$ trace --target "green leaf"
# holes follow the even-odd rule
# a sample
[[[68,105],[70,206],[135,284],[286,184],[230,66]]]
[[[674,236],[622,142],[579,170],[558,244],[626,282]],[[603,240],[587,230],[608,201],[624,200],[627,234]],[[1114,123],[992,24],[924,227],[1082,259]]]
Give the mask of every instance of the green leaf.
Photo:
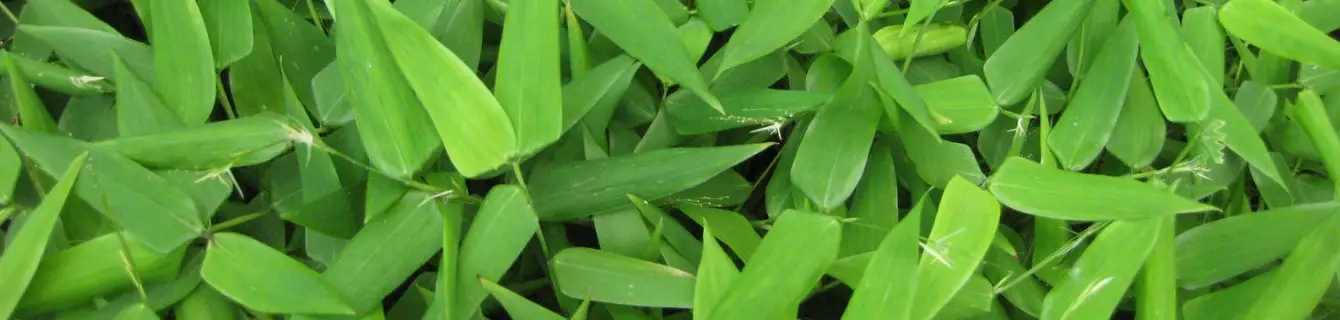
[[[249,1],[239,0],[221,0],[219,1],[205,1],[199,2],[199,10],[209,37],[215,69],[222,69],[241,59],[251,53],[253,42],[251,7]]]
[[[129,159],[113,152],[72,139],[35,133],[8,126],[0,126],[0,132],[4,133],[24,155],[50,176],[62,176],[69,164],[81,153],[89,152],[88,165],[83,168],[89,175],[87,179],[80,179],[76,184],[76,195],[96,209],[114,219],[132,237],[160,253],[170,252],[205,231],[200,216],[190,196],[176,188],[159,176]]]
[[[1174,214],[1218,210],[1214,207],[1183,198],[1173,193],[1131,179],[1061,171],[1017,157],[1008,158],[992,177],[989,189],[1003,204],[1022,212],[1043,217],[1070,220],[1119,220],[1166,216]]]
[[[999,293],[1011,304],[1025,313],[1035,317],[1041,314],[1042,305],[1046,292],[1039,280],[1031,275],[1023,275],[1027,272],[1018,253],[1011,248],[1000,244],[1009,242],[998,234],[994,244],[987,252],[984,258],[983,273],[986,278],[993,283],[1003,283],[1007,281],[1019,281],[1019,283]],[[1003,233],[1007,227],[1000,227]],[[1015,277],[1023,277],[1021,280]]]
[[[507,312],[514,319],[541,320],[563,320],[565,318],[526,298],[513,292],[502,286],[481,277],[476,281],[498,301]]]
[[[1121,2],[1116,0],[1095,0],[1084,21],[1079,27],[1078,33],[1071,38],[1066,49],[1066,65],[1072,76],[1081,79],[1085,78],[1092,68],[1094,60],[1101,50],[1109,41],[1111,33],[1118,27]]]
[[[206,26],[199,9],[194,1],[150,1],[150,11],[154,12],[148,23],[153,32],[149,36],[154,55],[153,64],[155,72],[155,86],[167,106],[176,112],[184,125],[191,126],[205,123],[214,109],[216,75],[213,67],[215,63]]]
[[[1253,277],[1235,285],[1193,298],[1185,302],[1182,307],[1184,318],[1192,320],[1209,319],[1223,319],[1232,318],[1242,314],[1249,308],[1262,296],[1266,294],[1266,290],[1273,281],[1276,271],[1273,270]]]
[[[12,54],[6,51],[0,51],[0,59],[12,60],[17,66],[23,76],[37,86],[75,96],[84,96],[112,92],[115,87],[104,77],[92,75],[87,72],[58,65],[35,60],[16,54]]]
[[[1281,5],[1270,1],[1253,0],[1243,1],[1234,1],[1227,2],[1219,11],[1219,20],[1228,33],[1259,47],[1264,51],[1304,63],[1340,70],[1340,62],[1333,57],[1340,56],[1340,41],[1335,40],[1310,25]]]
[[[0,255],[0,282],[7,283],[10,289],[0,292],[0,317],[9,318],[18,304],[39,266],[41,259],[45,252],[54,227],[60,218],[60,214],[87,158],[87,154],[82,154],[72,162],[65,173],[42,201],[40,205],[30,213],[20,228],[15,227],[11,224],[12,239],[7,244],[3,255]]]
[[[988,193],[962,177],[955,177],[947,186],[941,199],[934,224],[925,243],[921,244],[924,250],[917,266],[915,293],[912,297],[909,317],[913,319],[928,319],[940,312],[965,285],[975,272],[994,238],[1000,215],[1000,204]]]
[[[1257,132],[1252,126],[1251,120],[1247,119],[1230,98],[1222,91],[1215,90],[1211,95],[1209,112],[1204,123],[1208,126],[1221,127],[1223,136],[1221,142],[1253,167],[1259,169],[1275,182],[1281,182],[1282,180],[1269,155],[1269,151]],[[1203,81],[1210,81],[1209,74],[1204,69],[1200,69]]]
[[[1015,31],[1015,26],[1014,15],[1009,8],[995,7],[984,12],[979,24],[979,30],[983,51],[986,57],[990,57],[1012,36]]]
[[[1180,286],[1189,289],[1206,287],[1269,264],[1287,253],[1309,233],[1340,209],[1334,202],[1298,205],[1231,217],[1207,223],[1185,231],[1177,236],[1176,247],[1178,282]]]
[[[748,15],[733,32],[729,41],[721,48],[723,59],[718,72],[733,68],[762,57],[784,46],[804,33],[829,10],[835,0],[798,0],[796,1],[762,1],[755,3]]]
[[[1135,220],[1121,220],[1113,222],[1097,235],[1068,273],[1067,279],[1049,293],[1044,301],[1041,319],[1091,319],[1111,317],[1117,306],[1154,246],[1164,218],[1155,217]]]
[[[897,212],[893,209],[898,207],[899,200],[897,179],[891,150],[885,144],[875,144],[871,149],[862,177],[852,197],[848,217],[857,220],[843,225],[843,240],[839,256],[847,256],[876,250],[894,227],[898,219]]]
[[[1275,114],[1277,105],[1279,99],[1277,94],[1267,86],[1257,82],[1248,80],[1242,83],[1238,91],[1234,97],[1234,102],[1238,109],[1257,131],[1259,132],[1265,129],[1268,122]]]
[[[1226,42],[1224,32],[1219,26],[1216,20],[1216,11],[1214,7],[1205,6],[1205,7],[1188,8],[1183,14],[1181,31],[1187,46],[1198,59],[1204,69],[1209,71],[1214,79],[1215,87],[1222,87],[1224,83],[1225,45]]]
[[[1261,295],[1241,317],[1248,319],[1263,319],[1267,318],[1286,319],[1307,318],[1322,299],[1334,279],[1336,270],[1340,267],[1340,251],[1336,244],[1340,242],[1337,237],[1340,233],[1340,216],[1332,215],[1303,238],[1275,272],[1270,283],[1263,291],[1270,294]]]
[[[248,308],[262,312],[279,313],[334,314],[355,315],[354,311],[332,286],[314,271],[257,240],[235,233],[220,233],[212,235],[201,271],[203,279],[222,294]]]
[[[712,233],[710,226],[705,226],[703,233],[704,243],[700,264],[698,265],[697,278],[695,285],[693,307],[694,319],[706,319],[718,305],[717,303],[726,295],[735,279],[739,277],[739,271],[734,262],[722,249]]]
[[[145,44],[109,32],[80,28],[25,25],[18,28],[19,33],[27,34],[52,47],[62,59],[77,67],[88,70],[97,75],[115,78],[112,64],[113,54],[125,60],[128,67],[142,78],[147,80],[154,78],[153,51]],[[92,50],[88,48],[104,48],[107,50]]]
[[[1132,78],[1138,52],[1138,40],[1133,19],[1125,19],[1105,43],[1075,91],[1064,112],[1048,136],[1048,144],[1057,160],[1064,168],[1076,171],[1084,169],[1100,155],[1118,121]]]
[[[616,104],[632,82],[633,77],[641,65],[627,55],[620,55],[574,78],[563,86],[563,131],[566,132],[588,115],[599,110],[612,113]]]
[[[17,184],[24,167],[22,160],[14,146],[6,141],[0,141],[0,203],[13,203]]]
[[[920,57],[938,55],[955,48],[961,47],[967,42],[967,30],[961,26],[936,24],[926,25],[914,25],[908,28],[908,25],[914,23],[909,20],[900,25],[892,25],[884,27],[876,31],[873,36],[885,53],[894,60],[901,61],[910,57]]]
[[[939,137],[928,134],[916,127],[909,117],[901,117],[896,121],[899,125],[899,141],[906,155],[914,165],[915,170],[922,180],[935,187],[943,188],[955,177],[962,177],[977,184],[987,179],[983,174],[971,147],[961,143],[949,141],[935,141]]]
[[[679,92],[670,95],[665,102],[665,106],[675,130],[678,134],[689,135],[714,132],[743,127],[778,125],[787,121],[794,116],[812,111],[827,101],[830,97],[828,93],[792,90],[758,89],[741,89],[720,90],[716,93],[721,100],[724,113],[714,110],[698,97]]]
[[[752,225],[745,217],[738,213],[724,210],[693,205],[682,205],[677,208],[705,228],[711,228],[714,232],[716,238],[722,241],[738,256],[746,260],[751,258],[762,240]]]
[[[238,310],[230,301],[216,290],[208,286],[200,286],[193,291],[173,309],[173,313],[179,318],[186,319],[235,319],[238,315]]]
[[[989,125],[999,114],[999,108],[986,86],[977,75],[969,75],[915,86],[917,94],[923,98],[930,112],[948,121],[938,121],[933,124],[939,134],[959,134],[977,131]]]
[[[1205,119],[1211,108],[1211,89],[1204,78],[1195,76],[1199,65],[1195,57],[1185,43],[1167,12],[1168,8],[1162,0],[1133,0],[1126,3],[1126,7],[1131,13],[1137,24],[1142,61],[1148,71],[1149,78],[1158,104],[1166,118],[1175,122],[1196,122]]]
[[[1155,159],[1163,148],[1166,135],[1166,124],[1158,108],[1154,94],[1141,68],[1136,68],[1132,77],[1125,101],[1106,145],[1107,151],[1131,168],[1141,168],[1149,166]]]
[[[487,196],[461,244],[456,282],[457,288],[453,319],[465,319],[475,314],[486,295],[484,289],[475,285],[480,278],[492,281],[496,281],[509,269],[538,229],[538,224],[534,210],[524,190],[515,186],[505,185],[494,187]]]
[[[517,155],[523,157],[536,152],[559,139],[563,130],[563,107],[557,103],[562,101],[559,42],[559,16],[553,13],[558,11],[558,0],[538,0],[534,1],[522,1],[509,5],[498,55],[497,77],[494,92],[499,103],[510,119],[516,134]]]
[[[886,55],[883,50],[872,45],[869,49],[874,68],[876,84],[881,97],[890,96],[897,104],[882,103],[885,111],[885,116],[894,120],[901,120],[902,116],[898,115],[896,106],[900,108],[914,120],[916,125],[924,129],[927,136],[937,142],[940,140],[935,126],[943,124],[946,119],[930,110],[926,102],[908,80],[892,59]],[[901,125],[897,126],[908,131],[912,130],[913,126]]]
[[[646,222],[663,224],[662,235],[666,243],[675,251],[683,256],[691,264],[698,264],[703,250],[703,243],[676,220],[654,205],[634,195],[628,195]],[[704,237],[705,240],[711,237]]]
[[[996,101],[1001,105],[1013,105],[1020,102],[1041,83],[1046,72],[1065,47],[1072,35],[1077,31],[1093,4],[1093,0],[1060,0],[1046,5],[1036,15],[1029,19],[987,59],[984,66],[986,82],[990,85]]]
[[[437,43],[428,32],[382,2],[362,0],[368,5],[395,61],[430,117],[453,165],[468,178],[477,177],[499,168],[515,154],[517,139],[503,109],[469,67],[446,48]],[[408,131],[407,134],[418,134],[423,131]]]
[[[533,176],[528,179],[530,192],[540,219],[548,221],[559,221],[612,212],[633,206],[626,199],[625,195],[632,194],[653,201],[700,184],[766,148],[772,144],[753,144],[725,147],[691,148],[669,148],[628,155],[595,160],[551,165],[535,169]]]
[[[731,287],[718,302],[711,315],[712,319],[738,319],[781,314],[798,306],[809,290],[836,258],[841,238],[841,224],[831,217],[802,211],[789,210],[782,213],[756,252],[748,261],[738,277],[732,283]],[[799,256],[794,252],[806,252]]]
[[[1340,137],[1336,133],[1336,129],[1332,123],[1319,95],[1309,89],[1305,89],[1300,92],[1290,115],[1304,130],[1314,146],[1321,156],[1327,172],[1340,172]],[[1336,193],[1340,193],[1340,179],[1334,179]],[[1271,168],[1258,168],[1262,170],[1273,170],[1273,160]],[[1277,170],[1265,173],[1277,173]],[[1275,181],[1280,181],[1277,175]]]
[[[847,283],[854,288],[854,293],[843,315],[843,320],[876,319],[906,319],[913,310],[912,303],[918,275],[917,269],[918,241],[921,225],[921,215],[914,209],[907,218],[894,226],[870,257],[861,274],[870,276],[861,276],[858,284]]]
[[[745,0],[703,0],[695,3],[699,17],[714,31],[720,32],[735,26],[739,24],[745,20],[749,14],[749,6]]]
[[[160,319],[154,311],[143,304],[135,304],[130,307],[125,309],[118,313],[114,320],[155,320]]]
[[[810,123],[797,152],[790,174],[794,184],[824,212],[832,210],[845,202],[855,189],[860,180],[880,116],[874,90],[867,85],[870,74],[859,75],[854,71],[851,76],[830,101],[819,109]],[[859,63],[857,69],[865,67]]]
[[[326,36],[318,27],[313,25],[281,3],[274,0],[255,0],[256,26],[257,31],[266,35],[255,35],[254,54],[248,57],[260,55],[260,37],[268,38],[267,44],[273,45],[272,53],[264,53],[267,57],[256,57],[260,59],[273,59],[275,64],[266,69],[273,73],[277,68],[292,83],[303,105],[308,107],[312,114],[324,115],[328,112],[318,112],[312,108],[318,106],[315,97],[315,90],[311,84],[318,73],[335,60],[337,53],[331,38]],[[230,76],[238,68],[234,67],[230,72]]]
[[[32,85],[20,71],[13,59],[6,59],[4,64],[10,75],[10,88],[14,98],[13,104],[18,110],[19,119],[24,129],[51,134],[60,134],[56,123]]]
[[[367,223],[343,248],[337,258],[322,275],[331,288],[342,295],[355,313],[361,314],[370,310],[408,279],[442,247],[442,211],[428,194],[421,192],[409,192],[385,214]]]
[[[237,166],[247,166],[266,162],[284,152],[294,143],[302,144],[301,148],[310,148],[315,138],[315,133],[296,125],[284,116],[267,113],[250,117],[211,123],[194,127],[108,140],[93,144],[92,146],[114,152],[152,168],[215,170]]]
[[[171,109],[166,106],[151,85],[133,73],[119,57],[114,54],[113,60],[116,82],[116,114],[117,126],[120,136],[126,137],[164,132],[182,128],[181,118]]]
[[[340,44],[337,48],[337,60],[358,125],[359,135],[362,140],[372,166],[394,178],[406,178],[417,172],[437,151],[441,141],[423,133],[430,132],[431,124],[428,113],[424,111],[411,88],[408,77],[399,72],[396,59],[388,49],[391,42],[385,41],[378,25],[390,22],[374,21],[375,14],[368,9],[368,0],[336,0],[335,13],[341,17],[335,28],[335,38]],[[401,15],[397,20],[401,25],[409,24],[404,33],[422,36],[420,27]],[[420,62],[419,70],[428,69],[427,62]],[[394,11],[389,8],[382,8],[378,11]],[[424,43],[416,38],[415,43]],[[378,2],[379,7],[387,4]],[[271,35],[277,40],[282,38]]]
[[[253,44],[251,53],[233,64],[228,70],[229,89],[235,111],[240,116],[248,116],[267,111],[279,112],[280,106],[284,105],[285,98],[283,93],[285,73],[281,74],[281,67],[276,59],[272,42],[268,34],[263,12],[258,9],[254,11],[255,20],[252,31]],[[338,73],[334,76],[338,79]]]
[[[588,298],[593,301],[634,306],[687,308],[692,307],[695,281],[695,277],[689,273],[670,267],[602,251],[585,248],[568,248],[556,254],[551,263],[553,275],[557,280],[563,294],[575,298]]]
[[[180,248],[166,254],[156,253],[133,239],[117,233],[108,233],[65,250],[47,255],[41,261],[15,311],[16,317],[23,317],[61,310],[89,303],[95,297],[113,294],[130,288],[133,283],[124,261],[127,256],[135,263],[134,275],[145,284],[169,280],[177,276],[186,249]]]
[[[655,73],[680,84],[700,97],[715,109],[722,110],[721,104],[708,89],[707,83],[695,67],[690,52],[678,39],[680,38],[671,19],[661,12],[653,0],[632,0],[615,2],[592,0],[578,0],[570,2],[576,12],[604,36],[616,44],[629,55],[643,62]]]
[[[485,1],[479,0],[467,0],[463,1],[451,1],[438,18],[438,22],[435,27],[431,29],[433,36],[460,58],[464,63],[472,69],[477,69],[481,53],[484,30],[484,13]]]

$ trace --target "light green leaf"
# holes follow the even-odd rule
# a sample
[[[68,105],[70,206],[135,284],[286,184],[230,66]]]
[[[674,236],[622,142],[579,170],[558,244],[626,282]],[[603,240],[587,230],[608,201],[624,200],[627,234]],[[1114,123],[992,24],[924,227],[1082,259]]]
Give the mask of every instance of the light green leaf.
[[[1077,31],[1092,6],[1094,0],[1059,0],[1049,3],[1030,19],[1002,44],[984,63],[985,79],[990,86],[997,102],[1001,105],[1013,105],[1020,102],[1041,83],[1046,72],[1065,47],[1072,35]]]
[[[1207,223],[1185,231],[1177,236],[1176,247],[1178,282],[1180,286],[1189,289],[1206,287],[1269,264],[1293,249],[1304,237],[1340,209],[1340,205],[1333,203],[1319,203],[1298,205],[1231,217]]]
[[[1181,31],[1183,37],[1187,41],[1186,45],[1198,59],[1203,68],[1209,71],[1214,79],[1215,87],[1222,87],[1224,83],[1225,47],[1226,42],[1224,32],[1216,21],[1216,11],[1214,7],[1204,6],[1186,9],[1183,15]]]
[[[720,102],[708,89],[707,82],[694,66],[695,64],[687,47],[683,46],[674,24],[653,0],[602,1],[598,0],[578,0],[570,2],[577,14],[604,36],[616,44],[629,55],[643,62],[656,74],[680,84],[699,96],[715,109],[721,110]]]
[[[641,64],[626,55],[620,55],[574,78],[563,86],[563,131],[566,132],[588,115],[600,110],[606,114],[605,118],[614,111],[616,104],[628,88]]]
[[[870,74],[859,75],[854,72],[833,99],[819,109],[807,129],[797,152],[790,174],[793,183],[823,211],[827,212],[843,204],[855,189],[860,180],[880,116],[876,94],[868,85]],[[855,68],[864,68],[863,64]]]
[[[702,0],[696,2],[696,8],[699,16],[714,31],[720,32],[735,26],[739,24],[745,20],[749,14],[749,6],[745,0]]]
[[[476,284],[480,278],[492,281],[496,281],[509,269],[538,229],[538,225],[534,210],[524,190],[515,186],[506,185],[495,187],[490,191],[461,244],[456,282],[457,286],[455,305],[453,313],[455,319],[465,319],[475,314],[486,295],[485,291]]]
[[[795,1],[762,1],[756,2],[749,14],[733,32],[730,39],[721,49],[723,60],[718,72],[733,68],[767,55],[799,37],[826,13],[833,4],[835,0],[797,0]]]
[[[1340,216],[1332,214],[1328,219],[1303,238],[1275,272],[1270,283],[1263,291],[1270,294],[1261,295],[1240,318],[1247,319],[1298,319],[1307,318],[1322,299],[1335,277],[1335,272],[1340,266],[1340,248],[1336,248],[1340,240]]]
[[[113,320],[156,320],[160,319],[154,311],[143,304],[135,304],[119,312]]]
[[[155,85],[165,104],[181,118],[184,125],[191,126],[205,123],[214,109],[216,75],[213,67],[215,63],[206,26],[199,9],[194,1],[150,1],[150,11],[154,12],[148,23],[153,31],[149,36],[154,55]]]
[[[367,3],[391,53],[409,85],[414,91],[430,117],[453,165],[468,178],[477,177],[499,168],[515,154],[517,141],[504,110],[470,68],[445,47],[436,42],[429,33],[382,1],[359,0]],[[406,131],[410,135],[421,135],[421,131]]]
[[[116,85],[116,106],[117,126],[120,136],[125,137],[171,131],[182,128],[181,118],[173,111],[166,106],[150,84],[144,81],[134,74],[119,57],[113,54],[114,76],[117,80]]]
[[[933,136],[916,127],[910,117],[901,117],[897,120],[899,125],[899,141],[906,155],[914,165],[915,171],[920,178],[930,185],[941,188],[945,187],[955,177],[962,177],[975,183],[979,183],[986,180],[985,174],[983,174],[971,147],[961,143],[949,141],[936,141],[937,136]]]
[[[250,309],[264,312],[279,313],[333,314],[355,315],[354,311],[332,286],[314,271],[259,241],[237,233],[219,233],[212,236],[201,270],[203,279],[222,294]]]
[[[291,144],[297,143],[308,149],[314,143],[315,133],[294,124],[288,119],[277,114],[267,113],[241,119],[216,122],[194,127],[108,140],[93,144],[93,146],[114,152],[152,168],[163,168],[212,170],[263,163],[272,159],[288,149]]]
[[[915,86],[916,91],[924,100],[928,108],[933,114],[943,117],[944,121],[938,121],[933,124],[939,134],[959,134],[977,131],[989,125],[999,114],[999,108],[986,86],[977,75],[969,75]]]
[[[1095,0],[1084,21],[1079,27],[1078,33],[1071,38],[1066,51],[1066,64],[1072,76],[1081,79],[1092,69],[1095,58],[1108,41],[1111,34],[1118,26],[1121,1],[1115,0]]]
[[[367,223],[343,248],[337,258],[322,275],[326,282],[346,299],[347,304],[357,315],[369,311],[410,277],[442,247],[442,214],[438,203],[434,202],[427,193],[411,191],[386,213]]]
[[[10,318],[37,270],[47,247],[52,232],[60,217],[61,212],[73,188],[88,155],[84,153],[74,160],[59,181],[49,192],[38,207],[31,212],[19,229],[12,223],[9,230],[12,234],[11,240],[6,244],[4,254],[0,256],[0,282],[6,283],[9,288],[0,293],[0,317]]]
[[[1336,135],[1336,130],[1319,95],[1309,89],[1305,89],[1300,92],[1290,115],[1303,129],[1320,155],[1328,173],[1333,172],[1340,173],[1340,136]],[[1334,179],[1336,193],[1340,193],[1340,179]],[[1262,170],[1274,170],[1273,161],[1271,161],[1272,166],[1268,168],[1258,168]],[[1279,177],[1274,180],[1279,183]]]
[[[1149,166],[1155,159],[1163,148],[1163,144],[1166,138],[1166,124],[1158,108],[1156,99],[1148,81],[1140,68],[1135,68],[1124,103],[1121,108],[1121,112],[1117,117],[1117,121],[1111,132],[1106,148],[1111,154],[1131,168],[1141,168]]]
[[[129,256],[135,263],[134,275],[142,282],[151,283],[169,280],[177,276],[185,251],[183,247],[166,254],[156,253],[133,239],[117,233],[108,233],[65,250],[44,256],[15,311],[15,316],[21,318],[69,308],[89,303],[94,297],[108,295],[131,288],[132,280],[126,269],[124,257]]]
[[[653,201],[700,184],[766,148],[772,144],[752,144],[725,147],[691,148],[669,148],[611,158],[551,165],[537,168],[528,180],[530,191],[540,219],[548,221],[559,221],[612,212],[633,206],[626,199],[626,194],[634,194],[648,200]]]
[[[503,308],[507,311],[508,315],[515,319],[534,320],[563,320],[565,318],[526,298],[513,292],[502,286],[482,277],[476,280],[480,285],[499,301]]]
[[[534,0],[511,3],[506,16],[496,69],[497,77],[494,92],[498,102],[509,117],[516,134],[517,156],[525,157],[558,140],[563,130],[563,116],[560,67],[559,29],[558,0]]]
[[[703,238],[706,239],[704,243],[695,285],[693,306],[694,318],[699,320],[706,319],[717,306],[718,302],[726,295],[735,279],[739,277],[739,271],[734,262],[722,249],[713,235],[710,226],[704,226]]]
[[[484,16],[485,0],[464,0],[460,1],[450,1],[439,17],[435,26],[431,31],[433,36],[460,58],[463,62],[473,70],[477,69],[480,59],[484,30]]]
[[[1049,293],[1044,301],[1041,319],[1091,319],[1111,317],[1147,257],[1153,248],[1165,219],[1161,217],[1133,220],[1121,220],[1113,222],[1097,235],[1068,273],[1067,279]]]
[[[406,178],[417,172],[439,149],[441,141],[423,133],[431,132],[430,115],[424,111],[411,88],[406,76],[399,72],[396,60],[388,50],[388,44],[378,26],[387,22],[374,21],[375,14],[369,10],[367,0],[337,0],[336,13],[341,17],[335,28],[337,59],[358,125],[359,135],[362,140],[372,166],[395,178]],[[421,28],[401,15],[398,22],[411,28],[401,31],[421,36]],[[424,61],[417,68],[422,72],[429,68]],[[378,11],[394,11],[390,8],[382,8]],[[379,7],[390,5],[379,1]],[[510,128],[502,127],[510,135]],[[275,40],[283,39],[272,35]],[[421,40],[414,41],[423,45]]]
[[[250,1],[239,0],[198,1],[200,12],[205,28],[208,33],[215,68],[222,69],[241,59],[251,53],[253,42],[252,21]]]
[[[993,175],[989,188],[1001,203],[1022,212],[1048,218],[1072,220],[1118,220],[1165,216],[1174,214],[1218,210],[1211,206],[1183,198],[1171,192],[1131,179],[1062,171],[1016,157],[1010,157]]]
[[[754,255],[748,259],[746,266],[714,309],[711,318],[716,319],[738,319],[781,314],[796,307],[836,257],[840,245],[841,229],[839,222],[831,217],[802,211],[789,210],[782,213]],[[806,255],[797,255],[793,252],[806,252]]]
[[[1254,0],[1241,1],[1235,0],[1226,3],[1219,11],[1219,20],[1228,33],[1259,47],[1264,51],[1304,63],[1340,70],[1340,62],[1334,58],[1340,55],[1340,42],[1313,27],[1279,4],[1270,1]]]
[[[890,148],[884,144],[874,144],[871,149],[862,177],[852,197],[848,217],[856,220],[843,225],[843,239],[839,256],[845,256],[873,251],[878,248],[898,221],[897,210],[899,201],[898,188],[895,166]]]
[[[1060,118],[1048,136],[1048,144],[1062,168],[1077,171],[1084,169],[1100,155],[1118,121],[1121,110],[1127,99],[1127,91],[1132,82],[1132,75],[1138,52],[1138,37],[1136,33],[1134,19],[1125,19],[1105,43],[1087,71]]]
[[[80,28],[25,25],[18,28],[18,32],[30,35],[53,48],[62,59],[77,67],[91,71],[96,75],[115,78],[112,64],[113,54],[122,58],[130,69],[149,83],[155,78],[153,52],[147,45],[109,32]],[[107,50],[90,50],[90,48],[104,48]]]
[[[1168,8],[1162,0],[1131,0],[1125,4],[1137,24],[1142,61],[1148,71],[1149,78],[1158,104],[1166,118],[1175,122],[1196,122],[1205,119],[1211,108],[1211,90],[1205,78],[1196,76],[1199,63],[1185,43],[1167,12]]]
[[[180,319],[235,319],[239,316],[237,307],[230,301],[216,290],[208,286],[199,286],[192,292],[173,309],[173,313]]]
[[[907,319],[913,308],[912,303],[918,275],[917,269],[918,241],[921,225],[921,216],[915,208],[908,217],[893,227],[870,257],[867,265],[863,266],[862,276],[857,284],[847,283],[854,288],[854,293],[841,319],[848,320],[873,319]]]
[[[907,26],[913,22],[909,20],[900,25],[890,25],[876,31],[873,36],[885,53],[894,60],[901,61],[910,57],[920,57],[937,55],[962,46],[967,42],[967,30],[961,26],[937,24]]]
[[[762,240],[750,222],[742,215],[738,213],[724,210],[693,205],[682,205],[678,207],[681,211],[704,227],[713,229],[716,238],[722,241],[738,256],[746,260],[751,258]]]
[[[1249,308],[1262,296],[1266,294],[1266,290],[1274,280],[1275,270],[1270,271],[1253,277],[1235,285],[1193,298],[1182,304],[1183,318],[1191,320],[1229,319],[1242,314]]]
[[[168,253],[205,231],[200,216],[190,196],[174,187],[164,179],[133,161],[116,153],[72,139],[35,133],[9,126],[0,126],[0,129],[21,152],[49,176],[61,176],[71,162],[81,153],[89,152],[88,165],[82,169],[89,173],[88,178],[79,180],[76,185],[76,194],[95,209],[111,217],[132,237],[160,253]]]
[[[556,254],[551,263],[553,275],[557,280],[563,294],[575,298],[588,298],[593,301],[634,306],[692,308],[695,282],[695,277],[689,273],[670,267],[615,254],[586,248],[568,248]]]
[[[955,177],[944,190],[933,227],[925,243],[920,244],[924,250],[917,266],[916,283],[909,313],[909,319],[929,319],[941,311],[974,274],[994,238],[1000,215],[1000,204],[988,193],[962,177]]]
[[[13,105],[17,108],[19,119],[24,129],[51,134],[60,134],[56,123],[32,85],[19,70],[14,59],[5,59],[5,68],[10,75],[9,79],[11,93],[14,97]]]

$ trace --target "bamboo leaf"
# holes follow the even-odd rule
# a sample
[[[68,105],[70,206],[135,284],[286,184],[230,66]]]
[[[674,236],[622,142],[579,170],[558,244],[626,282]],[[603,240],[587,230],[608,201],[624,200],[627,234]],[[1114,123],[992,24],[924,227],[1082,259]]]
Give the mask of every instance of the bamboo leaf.
[[[19,303],[38,268],[45,251],[52,232],[60,217],[61,212],[87,158],[87,154],[82,154],[71,163],[70,167],[39,205],[24,222],[21,228],[14,232],[12,240],[7,244],[4,254],[0,256],[0,281],[9,284],[11,289],[0,293],[0,316],[7,318],[11,316],[15,308]]]
[[[214,71],[215,60],[210,45],[210,39],[200,10],[194,1],[150,1],[150,10],[155,13],[149,21],[150,28],[156,31],[150,33],[150,40],[154,54],[155,86],[167,106],[175,111],[185,125],[192,126],[206,123],[214,108],[216,75]]]
[[[556,103],[562,101],[559,43],[559,16],[553,13],[558,11],[558,0],[534,0],[513,2],[509,7],[499,52],[496,84],[494,90],[499,103],[510,119],[516,133],[517,155],[523,157],[533,153],[559,139],[563,130],[563,107]]]
[[[258,311],[280,313],[336,314],[353,315],[354,311],[332,286],[311,269],[258,241],[249,237],[234,233],[219,233],[212,236],[201,270],[203,279],[222,294],[247,307]]]
[[[588,298],[593,301],[635,306],[692,308],[695,281],[695,277],[689,273],[670,267],[602,251],[585,248],[570,248],[557,253],[551,263],[561,290],[567,296],[577,298]]]
[[[715,109],[721,110],[720,102],[708,89],[707,83],[695,67],[689,51],[681,42],[671,39],[679,39],[674,23],[657,6],[653,0],[634,0],[613,2],[593,0],[570,1],[575,11],[598,31],[630,55],[646,64],[648,68],[665,78],[675,81],[699,96]],[[648,39],[658,39],[671,44],[648,42]]]
[[[732,283],[731,287],[718,302],[711,315],[713,319],[737,319],[782,314],[788,310],[796,307],[813,284],[836,258],[841,238],[841,227],[837,220],[830,217],[807,212],[790,210],[782,213],[774,226],[753,256],[748,261],[738,277]],[[796,255],[792,252],[806,252],[806,255]]]
[[[984,67],[986,81],[991,88],[997,102],[1001,105],[1013,105],[1020,102],[1041,83],[1044,75],[1052,63],[1059,55],[1073,34],[1077,31],[1093,4],[1093,0],[1064,0],[1048,4],[1032,18],[1027,21],[994,52],[986,61]]]
[[[436,42],[427,31],[416,25],[409,19],[380,1],[360,0],[367,3],[392,55],[408,83],[415,93],[430,117],[453,165],[466,177],[475,178],[498,168],[515,155],[517,139],[503,109],[469,68],[450,51]]]
[[[1174,214],[1216,210],[1214,207],[1183,198],[1170,192],[1130,179],[1060,171],[1021,158],[1013,157],[1006,160],[992,177],[989,189],[1002,203],[1021,212],[1050,218],[1072,220],[1119,220],[1166,216]],[[1067,199],[1067,201],[1053,201],[1056,199]]]

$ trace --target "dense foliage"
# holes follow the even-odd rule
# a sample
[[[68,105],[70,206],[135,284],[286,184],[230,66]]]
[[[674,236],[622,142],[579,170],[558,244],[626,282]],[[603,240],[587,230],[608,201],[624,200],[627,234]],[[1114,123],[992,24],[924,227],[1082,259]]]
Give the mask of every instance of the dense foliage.
[[[14,120],[0,126],[0,318],[35,319],[758,319],[1334,319],[1340,309],[1340,179],[1329,175],[1340,170],[1340,54],[1340,1],[1334,0],[310,0],[29,0],[3,2],[0,112]]]

